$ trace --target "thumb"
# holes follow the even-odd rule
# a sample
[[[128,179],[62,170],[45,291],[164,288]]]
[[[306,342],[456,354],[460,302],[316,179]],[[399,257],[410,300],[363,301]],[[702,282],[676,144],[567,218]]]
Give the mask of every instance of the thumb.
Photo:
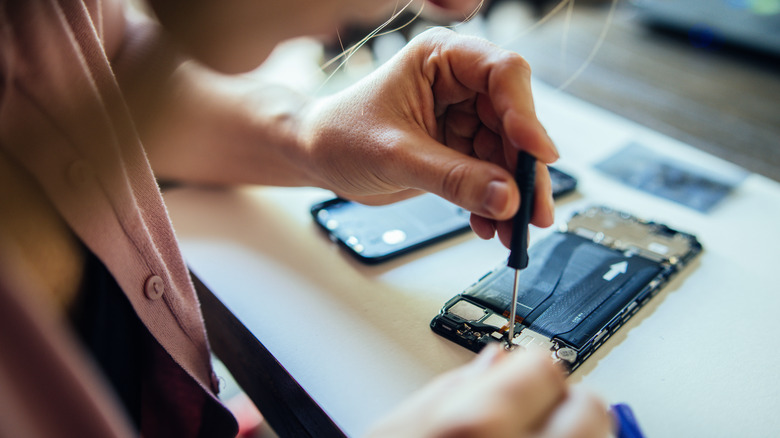
[[[401,185],[420,189],[436,194],[449,201],[483,217],[498,220],[510,219],[517,211],[519,204],[519,192],[512,176],[507,170],[495,164],[475,158],[454,150],[427,136],[418,136],[413,140],[417,146],[408,149],[407,162],[399,177],[406,180]]]

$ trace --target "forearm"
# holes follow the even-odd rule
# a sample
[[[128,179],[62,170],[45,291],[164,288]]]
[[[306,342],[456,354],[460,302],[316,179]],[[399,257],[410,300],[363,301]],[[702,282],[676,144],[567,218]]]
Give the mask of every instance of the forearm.
[[[301,134],[300,119],[308,103],[307,98],[282,87],[263,85],[244,78],[226,77],[212,73],[193,63],[186,63],[177,69],[172,77],[163,112],[156,122],[148,124],[143,136],[152,166],[159,178],[190,182],[226,184],[239,184],[243,183],[294,186],[307,185],[322,185],[315,178]]]
[[[249,78],[217,74],[191,61],[183,60],[172,45],[168,44],[158,28],[147,24],[140,26],[136,24],[129,26],[128,41],[114,63],[121,86],[156,175],[160,179],[202,183],[231,184],[248,183],[282,185],[320,185],[307,165],[308,159],[300,136],[299,120],[309,102],[306,97],[281,87],[267,86]]]

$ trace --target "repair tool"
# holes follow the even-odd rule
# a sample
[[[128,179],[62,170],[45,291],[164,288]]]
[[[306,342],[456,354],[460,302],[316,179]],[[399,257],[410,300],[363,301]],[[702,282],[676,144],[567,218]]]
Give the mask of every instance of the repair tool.
[[[515,178],[520,194],[520,206],[513,220],[513,227],[510,245],[510,253],[507,264],[511,268],[515,269],[513,289],[509,320],[509,328],[507,334],[507,349],[514,348],[513,340],[515,335],[516,311],[518,296],[519,271],[528,267],[528,228],[533,211],[536,159],[525,151],[519,151],[515,174]]]

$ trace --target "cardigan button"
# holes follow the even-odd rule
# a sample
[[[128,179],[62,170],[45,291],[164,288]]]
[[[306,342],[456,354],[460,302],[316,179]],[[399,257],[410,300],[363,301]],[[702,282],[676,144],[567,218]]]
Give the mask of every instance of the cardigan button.
[[[218,395],[220,391],[220,379],[214,371],[212,371],[211,374],[211,385],[215,395]]]
[[[145,294],[148,299],[152,300],[156,300],[160,298],[163,294],[165,290],[165,285],[161,277],[154,275],[147,279],[145,286]]]

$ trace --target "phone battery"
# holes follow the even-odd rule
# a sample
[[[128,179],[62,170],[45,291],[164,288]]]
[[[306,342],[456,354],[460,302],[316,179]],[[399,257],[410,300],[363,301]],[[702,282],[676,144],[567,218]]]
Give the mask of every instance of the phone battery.
[[[554,233],[532,246],[529,251],[530,266],[520,272],[515,327],[518,342],[533,342],[551,349],[554,357],[562,361],[573,371],[689,260],[701,251],[701,247],[693,236],[675,231],[663,225],[639,220],[632,216],[602,207],[595,207],[577,215],[570,221],[568,231]],[[501,340],[508,327],[514,277],[514,271],[502,264],[463,292],[447,302],[430,325],[435,332],[477,352],[489,343]]]

